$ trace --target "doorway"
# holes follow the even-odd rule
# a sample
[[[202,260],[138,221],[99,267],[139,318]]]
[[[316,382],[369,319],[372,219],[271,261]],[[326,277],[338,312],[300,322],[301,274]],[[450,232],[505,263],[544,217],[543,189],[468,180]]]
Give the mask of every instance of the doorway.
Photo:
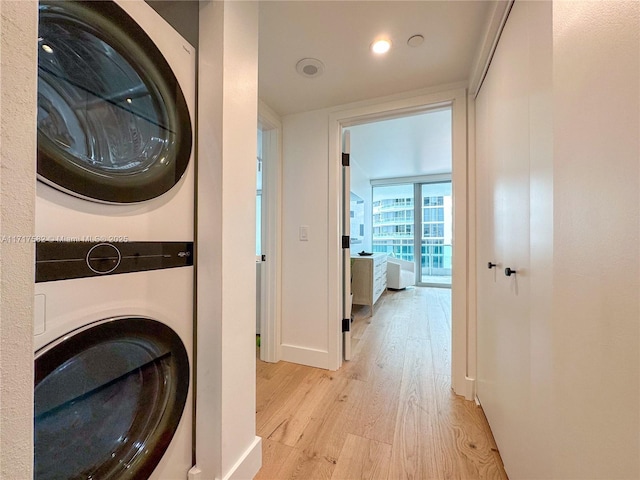
[[[369,314],[373,316],[375,303],[384,303],[382,295],[386,286],[391,289],[418,288],[433,286],[450,287],[452,234],[451,167],[452,149],[451,106],[431,109],[408,115],[362,123],[343,129],[343,151],[347,157],[342,170],[344,216],[342,227],[343,235],[350,238],[351,260],[349,264],[349,248],[343,248],[342,276],[345,284],[344,300],[350,294],[357,305],[364,302],[370,306]],[[348,322],[343,320],[344,360],[351,360],[351,337]],[[348,275],[354,261],[357,275]],[[353,249],[357,244],[366,247],[359,253]],[[353,318],[349,307],[343,318]],[[389,281],[387,286],[387,269],[391,267]],[[367,272],[371,273],[371,280],[367,283]],[[356,206],[362,206],[360,213]],[[351,302],[343,302],[350,307]]]
[[[280,358],[280,324],[281,292],[280,294],[281,276],[280,266],[281,250],[281,139],[282,126],[277,116],[267,106],[259,103],[257,140],[258,142],[256,198],[256,340],[259,358],[266,362],[277,362]]]
[[[263,168],[263,132],[259,125],[257,131],[257,150],[256,173],[256,243],[256,334],[256,347],[260,350],[261,340],[261,324],[263,319],[262,304],[262,298],[264,293],[262,288],[263,282],[262,278],[263,262],[266,261],[266,254],[263,254],[263,226],[264,216],[262,210],[262,194],[263,180],[262,176]]]
[[[341,238],[340,222],[341,202],[339,193],[341,181],[341,133],[344,128],[352,128],[363,124],[420,114],[430,110],[451,108],[451,121],[449,128],[451,135],[452,226],[452,230],[457,240],[451,247],[452,297],[451,369],[452,387],[457,394],[473,400],[474,392],[475,359],[468,360],[468,332],[472,337],[476,319],[469,315],[468,303],[473,287],[468,266],[470,253],[467,248],[468,217],[467,212],[468,179],[467,160],[467,114],[466,91],[462,89],[404,98],[382,103],[373,104],[337,112],[330,115],[330,154],[336,158],[335,169],[331,172],[329,189],[336,207],[329,209],[330,236],[334,232],[336,238]],[[342,364],[342,315],[340,298],[344,295],[344,280],[329,298],[329,310],[335,320],[330,339],[331,369],[338,369]],[[341,246],[339,241],[329,247],[329,278],[341,278]],[[392,175],[386,175],[387,181],[394,181]],[[387,159],[387,163],[393,166],[393,159]],[[356,147],[352,144],[352,152]]]

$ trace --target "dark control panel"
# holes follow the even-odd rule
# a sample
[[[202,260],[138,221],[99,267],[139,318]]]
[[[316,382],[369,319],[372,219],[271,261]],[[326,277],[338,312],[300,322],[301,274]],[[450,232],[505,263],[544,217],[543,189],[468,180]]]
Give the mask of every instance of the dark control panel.
[[[101,242],[37,242],[36,247],[36,283],[61,280],[118,274],[188,266],[193,265],[193,242]]]

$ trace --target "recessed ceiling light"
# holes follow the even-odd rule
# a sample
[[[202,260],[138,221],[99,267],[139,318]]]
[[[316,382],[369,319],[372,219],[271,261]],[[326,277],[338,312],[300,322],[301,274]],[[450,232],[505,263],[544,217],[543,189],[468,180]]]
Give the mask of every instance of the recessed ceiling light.
[[[296,71],[301,75],[308,78],[313,78],[321,75],[324,71],[324,64],[320,60],[312,58],[304,58],[299,61],[296,65]]]
[[[372,52],[376,54],[383,54],[387,52],[388,52],[391,47],[391,41],[386,39],[381,39],[372,43],[371,48]]]
[[[53,54],[53,49],[48,45],[46,44],[42,44],[42,49],[46,52],[51,54],[52,52]]]

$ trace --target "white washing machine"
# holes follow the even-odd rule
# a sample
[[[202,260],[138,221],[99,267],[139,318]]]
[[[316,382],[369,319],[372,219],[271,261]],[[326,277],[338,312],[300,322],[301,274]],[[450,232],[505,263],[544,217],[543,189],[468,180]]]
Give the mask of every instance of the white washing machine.
[[[194,49],[173,28],[142,0],[82,2],[41,0],[40,5],[38,75],[38,177],[36,209],[36,234],[39,240],[138,241],[192,241],[194,225],[194,163],[193,158],[196,54]]]
[[[193,424],[193,244],[189,242],[66,243],[50,242],[36,245],[35,378],[35,413],[34,418],[35,455],[34,478],[38,480],[79,478],[112,479],[148,479],[159,480],[186,479],[193,462],[192,440]]]

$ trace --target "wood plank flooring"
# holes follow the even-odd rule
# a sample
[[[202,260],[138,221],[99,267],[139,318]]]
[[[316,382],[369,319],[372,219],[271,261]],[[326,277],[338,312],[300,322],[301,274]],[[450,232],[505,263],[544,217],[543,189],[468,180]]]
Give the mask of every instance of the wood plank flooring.
[[[257,434],[263,438],[263,466],[255,478],[261,480],[325,479],[331,480],[377,479],[382,480],[507,479],[490,430],[481,408],[453,394],[450,385],[451,352],[450,289],[417,288],[385,293],[376,305],[375,314],[368,318],[369,307],[357,307],[352,328],[353,359],[336,372],[282,362],[270,364],[257,360]]]

